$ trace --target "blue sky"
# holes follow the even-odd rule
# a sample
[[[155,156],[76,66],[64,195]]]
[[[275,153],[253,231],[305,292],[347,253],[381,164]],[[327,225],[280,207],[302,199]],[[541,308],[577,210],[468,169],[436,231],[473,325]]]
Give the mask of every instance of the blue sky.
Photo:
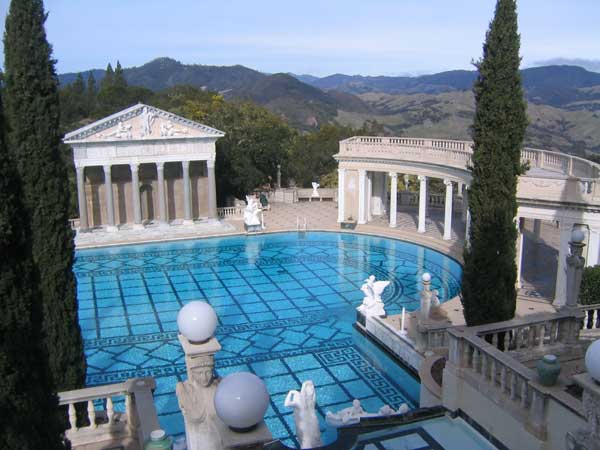
[[[186,63],[217,65],[240,64],[266,72],[308,73],[320,76],[336,73],[375,75],[396,75],[434,72],[452,69],[471,69],[470,61],[481,56],[481,47],[495,4],[495,0],[309,0],[298,1],[278,0],[223,0],[219,1],[187,0],[45,0],[45,6],[49,13],[47,29],[59,73],[105,67],[107,62],[119,59],[124,67],[137,66],[161,56],[169,56]],[[519,0],[519,23],[522,40],[523,66],[530,66],[556,58],[579,59],[600,71],[600,32],[598,26],[600,0]],[[9,0],[0,0],[0,17],[6,17]]]

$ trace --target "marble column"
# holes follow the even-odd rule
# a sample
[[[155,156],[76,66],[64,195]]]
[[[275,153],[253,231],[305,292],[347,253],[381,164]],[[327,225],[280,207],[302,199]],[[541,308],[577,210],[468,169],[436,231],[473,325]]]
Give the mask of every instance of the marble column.
[[[107,216],[107,231],[117,231],[115,224],[114,203],[113,198],[112,179],[111,174],[111,165],[104,165],[103,167],[105,182],[105,193]]]
[[[367,178],[366,176],[367,186],[367,191],[366,212],[367,212],[366,216],[367,222],[370,222],[372,219],[373,193],[373,178],[374,172],[367,172]]]
[[[132,194],[132,202],[134,213],[134,228],[143,228],[141,216],[140,190],[139,185],[139,163],[131,163],[130,167],[132,179],[132,184],[131,188]]]
[[[191,195],[190,178],[189,173],[189,169],[190,161],[182,161],[183,177],[184,199],[184,224],[192,224]]]
[[[596,228],[590,228],[587,254],[586,265],[589,266],[594,266],[600,264],[600,229]]]
[[[366,169],[359,169],[358,172],[359,192],[358,197],[359,195],[358,210],[358,224],[366,224],[366,207],[365,203],[366,199]]]
[[[418,229],[419,233],[426,233],[426,218],[427,196],[427,177],[419,174],[418,179],[420,183],[419,198],[419,206]]]
[[[452,240],[452,221],[453,199],[453,184],[451,180],[443,180],[446,187],[445,204],[445,210],[444,229],[443,240]]]
[[[463,197],[463,188],[464,184],[462,181],[458,181],[457,186],[457,196],[461,198]]]
[[[85,167],[76,167],[77,186],[78,198],[79,215],[80,223],[80,230],[84,231],[90,228],[89,227],[87,212],[87,202],[85,188]]]
[[[216,190],[215,167],[215,160],[206,160],[207,167],[208,179],[208,217],[213,219],[217,219],[217,205]]]
[[[342,223],[345,219],[345,169],[338,169],[338,223]]]
[[[165,188],[164,167],[164,162],[156,162],[157,174],[158,193],[159,209],[159,220],[163,223],[168,223],[167,211],[166,206]]]
[[[515,225],[517,230],[516,251],[516,261],[517,271],[516,284],[517,290],[521,288],[522,263],[523,255],[523,246],[524,242],[523,225],[523,219],[517,216]]]
[[[569,251],[569,243],[573,227],[573,223],[561,220],[559,224],[560,235],[560,239],[558,259],[558,265],[556,277],[555,294],[553,304],[556,306],[563,306],[566,302],[566,286],[567,272],[566,261]]]
[[[465,226],[465,243],[468,247],[469,244],[470,232],[470,226],[471,218],[469,208],[469,188],[465,184],[463,194],[463,209],[462,214]]]
[[[394,172],[390,172],[389,175],[391,178],[390,204],[390,219],[389,226],[393,228],[397,227],[397,188],[398,174]]]

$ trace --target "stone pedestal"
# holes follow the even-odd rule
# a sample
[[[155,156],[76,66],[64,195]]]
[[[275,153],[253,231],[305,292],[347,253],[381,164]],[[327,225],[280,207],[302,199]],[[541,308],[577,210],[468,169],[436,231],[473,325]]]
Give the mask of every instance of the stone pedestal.
[[[583,404],[583,411],[588,424],[587,429],[578,430],[567,434],[567,448],[571,450],[600,450],[600,383],[595,382],[588,373],[573,376],[574,381],[583,388],[582,402]]]
[[[177,383],[176,392],[180,408],[184,417],[187,447],[188,450],[223,450],[246,446],[263,444],[272,440],[272,436],[263,420],[251,430],[244,432],[235,431],[230,428],[217,416],[214,404],[214,397],[220,379],[214,375],[214,355],[222,348],[214,336],[206,342],[198,343],[193,343],[179,333],[178,338],[184,350],[188,380]]]

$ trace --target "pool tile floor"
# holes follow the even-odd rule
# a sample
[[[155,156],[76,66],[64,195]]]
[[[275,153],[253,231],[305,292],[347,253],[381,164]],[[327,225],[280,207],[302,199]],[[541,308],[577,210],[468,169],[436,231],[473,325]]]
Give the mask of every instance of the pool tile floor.
[[[87,385],[107,384],[138,376],[154,376],[158,385],[155,397],[161,423],[173,436],[183,432],[183,423],[174,393],[176,382],[185,379],[184,355],[177,341],[176,315],[179,309],[190,300],[205,300],[213,306],[219,318],[217,337],[224,349],[217,354],[216,368],[220,376],[239,371],[252,371],[264,380],[272,399],[265,419],[274,436],[293,446],[297,445],[291,412],[283,408],[283,399],[289,389],[298,389],[303,381],[311,378],[317,387],[318,412],[326,442],[334,438],[334,431],[325,427],[324,417],[327,410],[337,410],[350,405],[352,399],[359,398],[367,410],[377,410],[386,403],[397,409],[403,402],[414,408],[418,403],[419,385],[374,346],[365,348],[364,338],[353,330],[356,309],[363,297],[360,287],[370,274],[392,281],[383,296],[388,313],[398,313],[404,305],[411,311],[418,306],[418,279],[425,270],[433,274],[433,287],[440,290],[442,300],[454,296],[458,289],[460,267],[456,262],[434,251],[400,241],[364,236],[330,233],[285,233],[263,236],[219,238],[97,250],[78,251],[74,269],[77,276],[80,319],[88,364]]]

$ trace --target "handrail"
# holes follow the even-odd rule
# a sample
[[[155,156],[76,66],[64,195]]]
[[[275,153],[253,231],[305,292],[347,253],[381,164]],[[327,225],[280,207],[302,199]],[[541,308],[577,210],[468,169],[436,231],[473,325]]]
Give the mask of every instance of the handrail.
[[[68,421],[71,427],[66,430],[66,436],[71,442],[73,448],[106,441],[117,442],[123,442],[127,440],[136,440],[140,449],[153,430],[160,428],[151,392],[157,387],[153,377],[130,379],[124,382],[107,385],[91,387],[58,393],[59,405],[67,407]],[[87,423],[83,424],[78,421],[76,406],[79,402],[86,404],[87,412]],[[115,410],[115,398],[124,397],[125,408],[123,412]]]
[[[406,153],[416,152],[415,156],[424,156],[424,152],[430,157],[442,153],[448,159],[464,163],[465,170],[471,163],[471,158],[473,151],[473,142],[456,140],[401,137],[382,137],[356,136],[340,141],[340,157],[360,150],[360,146],[366,146],[371,151],[381,146],[385,149],[380,156],[389,158],[394,156],[390,150],[401,149]],[[583,158],[553,151],[526,147],[521,151],[521,159],[523,163],[529,163],[530,167],[540,168],[584,179],[595,180],[600,178],[600,165]]]

